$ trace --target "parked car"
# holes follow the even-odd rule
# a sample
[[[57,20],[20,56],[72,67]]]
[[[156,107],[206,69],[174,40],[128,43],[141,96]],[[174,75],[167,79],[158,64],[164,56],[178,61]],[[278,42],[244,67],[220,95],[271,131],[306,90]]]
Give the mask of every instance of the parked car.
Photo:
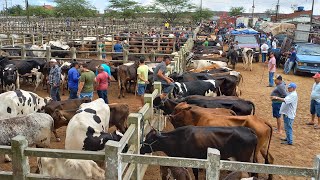
[[[275,35],[274,38],[276,38],[278,41],[278,45],[281,45],[286,37],[288,37],[288,35],[286,34],[277,34],[279,35]]]
[[[296,62],[293,69],[294,73],[295,74],[299,74],[299,72],[315,73],[320,72],[320,46],[319,44],[305,43],[297,43],[295,46],[297,51],[297,55]]]
[[[241,49],[246,48],[252,48],[255,52],[254,57],[257,63],[259,60],[260,49],[260,45],[259,38],[257,36],[259,35],[247,34],[240,34],[238,35],[234,35],[233,41],[235,42],[238,41],[239,45],[239,46]],[[240,53],[240,57],[242,56]]]

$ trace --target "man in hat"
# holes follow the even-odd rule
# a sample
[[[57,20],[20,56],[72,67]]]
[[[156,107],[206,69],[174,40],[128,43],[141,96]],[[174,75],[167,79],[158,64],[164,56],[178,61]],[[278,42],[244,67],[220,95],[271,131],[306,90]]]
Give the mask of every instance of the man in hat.
[[[61,101],[59,92],[60,88],[61,72],[61,70],[57,63],[56,59],[52,59],[48,62],[50,63],[51,70],[50,68],[49,77],[50,91],[50,95],[53,101]]]
[[[320,129],[320,82],[320,74],[318,73],[316,73],[313,77],[315,81],[312,88],[311,97],[310,112],[312,116],[311,121],[306,124],[308,125],[315,125],[314,127],[316,129]],[[315,124],[315,118],[316,114],[318,119],[318,123],[316,126]]]
[[[99,66],[98,70],[98,74],[96,78],[95,78],[97,93],[100,99],[101,97],[105,102],[107,104],[109,103],[108,100],[107,92],[109,83],[110,77],[107,72],[103,71],[105,70],[104,67],[100,66]]]
[[[77,94],[78,88],[78,83],[80,75],[78,71],[79,67],[79,66],[78,62],[74,61],[73,63],[72,61],[72,67],[68,72],[68,85],[70,93],[69,98],[70,99],[76,99],[78,98]]]
[[[275,88],[272,92],[271,95],[273,97],[285,98],[287,95],[285,83],[284,83],[281,75],[277,75],[274,80],[275,80],[276,87]],[[272,109],[273,117],[277,119],[277,130],[279,134],[282,134],[282,130],[281,121],[280,117],[281,117],[280,113],[280,109],[282,102],[278,100],[272,99]]]
[[[161,82],[162,86],[163,92],[160,96],[161,99],[163,99],[171,92],[174,87],[174,80],[171,78],[165,75],[167,70],[167,68],[166,68],[171,62],[171,60],[169,56],[165,55],[163,58],[163,61],[157,65],[154,71],[153,78],[154,82],[158,81]]]
[[[296,91],[297,85],[294,83],[290,83],[288,86],[288,95],[284,98],[273,96],[272,97],[273,100],[277,100],[282,102],[280,109],[280,114],[282,114],[284,119],[284,125],[286,136],[286,138],[285,139],[281,139],[283,142],[281,144],[289,145],[293,145],[293,125],[294,119],[296,115],[297,106],[298,102],[298,96]]]

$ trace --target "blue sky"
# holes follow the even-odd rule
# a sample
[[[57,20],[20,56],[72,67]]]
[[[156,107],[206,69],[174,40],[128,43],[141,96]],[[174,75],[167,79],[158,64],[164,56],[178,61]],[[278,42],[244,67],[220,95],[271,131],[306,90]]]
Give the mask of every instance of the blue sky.
[[[252,2],[254,0],[203,0],[203,7],[207,7],[213,10],[223,10],[227,11],[233,6],[242,6],[246,8],[246,12],[251,12]],[[293,11],[291,6],[303,6],[307,9],[311,9],[312,0],[280,0],[280,13],[289,13]],[[263,12],[267,9],[273,8],[274,10],[277,0],[255,0],[255,12]],[[101,13],[106,8],[108,4],[108,0],[89,0],[92,5],[94,5]],[[54,0],[29,0],[29,4],[38,5],[49,4],[53,4],[52,1]],[[20,4],[24,5],[24,0],[8,0],[8,5]],[[320,0],[315,0],[315,10],[314,14],[320,14]],[[140,3],[144,5],[151,4],[153,0],[136,0]],[[196,4],[200,4],[200,0],[191,0]],[[1,4],[1,10],[3,5]]]

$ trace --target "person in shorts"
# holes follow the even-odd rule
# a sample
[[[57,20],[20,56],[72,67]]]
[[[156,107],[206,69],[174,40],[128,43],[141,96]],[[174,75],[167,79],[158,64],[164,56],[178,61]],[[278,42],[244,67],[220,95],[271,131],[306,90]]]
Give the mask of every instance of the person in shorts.
[[[138,96],[140,96],[142,107],[144,104],[144,97],[146,86],[149,82],[148,81],[148,67],[149,66],[145,65],[145,58],[142,56],[139,61],[140,63],[140,64],[137,70],[138,82],[137,80],[138,84],[137,92]]]
[[[312,116],[311,121],[306,125],[314,125],[315,130],[316,129],[320,129],[320,82],[320,73],[316,73],[313,77],[315,81],[315,83],[313,85],[311,95],[310,112]],[[318,124],[315,124],[315,116],[317,116],[318,120]]]

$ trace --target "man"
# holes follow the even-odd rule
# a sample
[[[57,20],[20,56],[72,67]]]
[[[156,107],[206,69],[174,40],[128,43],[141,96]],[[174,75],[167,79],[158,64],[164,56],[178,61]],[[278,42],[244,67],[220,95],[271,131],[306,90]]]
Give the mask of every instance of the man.
[[[290,56],[285,63],[284,72],[285,74],[289,74],[296,60],[296,52],[294,47],[292,47],[291,50],[291,52],[287,53],[291,55]]]
[[[102,59],[106,59],[106,52],[105,45],[105,41],[104,41],[100,42],[101,43],[97,46],[101,49],[102,55]]]
[[[114,46],[114,51],[117,52],[123,52],[123,48],[119,40],[117,40],[117,42]]]
[[[280,108],[280,114],[282,114],[284,119],[284,125],[286,136],[286,138],[285,139],[281,139],[283,142],[281,144],[289,145],[293,145],[293,130],[292,128],[295,116],[296,116],[296,113],[298,101],[298,96],[296,92],[297,85],[294,83],[290,83],[288,86],[288,95],[284,98],[280,98],[275,96],[271,96],[273,100],[277,100],[282,102],[282,104]]]
[[[52,59],[49,61],[51,69],[50,70],[49,77],[50,91],[50,95],[53,101],[61,101],[59,92],[60,88],[61,72],[61,70],[57,63],[58,62],[54,59]]]
[[[275,37],[272,42],[272,48],[273,50],[277,48],[277,39]]]
[[[78,71],[79,67],[79,66],[78,62],[72,62],[72,67],[68,72],[68,85],[70,93],[69,98],[70,99],[76,99],[78,98],[77,94],[78,88],[78,83],[80,75]]]
[[[274,97],[285,98],[287,95],[285,84],[282,79],[282,77],[281,75],[277,75],[275,79],[276,88],[272,91],[271,96],[272,97]],[[282,134],[282,130],[281,121],[280,116],[281,118],[280,112],[280,108],[282,103],[281,101],[272,99],[272,107],[273,117],[277,119],[277,130],[279,134]]]
[[[109,77],[111,77],[111,70],[109,65],[107,64],[110,64],[106,61],[107,62],[100,65],[101,66],[104,68],[104,72],[108,73]],[[98,70],[96,72],[96,77],[98,74]],[[98,68],[97,66],[96,69],[98,69]]]
[[[130,46],[129,45],[127,40],[124,40],[123,43],[123,49],[124,49],[128,50]]]
[[[166,21],[164,25],[166,30],[170,30],[169,29],[170,24]]]
[[[101,66],[99,66],[98,70],[98,74],[99,73],[95,79],[97,92],[98,96],[104,100],[107,105],[108,103],[108,98],[107,94],[108,86],[110,78],[110,76],[106,73],[104,68]]]
[[[311,121],[306,125],[315,125],[314,129],[320,129],[320,82],[320,74],[318,73],[316,73],[313,77],[315,81],[315,83],[313,85],[311,95],[311,99],[310,112],[312,116]],[[316,126],[315,124],[315,117],[317,114],[318,123]]]
[[[266,43],[265,41],[261,46],[262,60],[263,64],[266,60],[266,58],[268,51],[269,47]]]
[[[144,104],[144,99],[143,95],[145,94],[146,85],[149,83],[148,78],[148,67],[149,66],[145,65],[145,59],[143,55],[139,60],[140,64],[137,70],[138,80],[138,93],[137,91],[138,96],[140,96],[142,107]]]
[[[167,69],[166,68],[171,62],[171,61],[170,57],[166,55],[166,56],[163,57],[163,61],[159,64],[156,67],[154,71],[153,78],[154,82],[158,81],[161,82],[162,86],[163,92],[160,96],[161,99],[163,99],[171,92],[174,87],[173,79],[170,78],[166,76],[165,75]]]
[[[80,80],[78,88],[77,96],[81,98],[87,97],[91,99],[92,101],[93,96],[95,75],[94,72],[93,72],[88,69],[88,65],[85,63],[80,66],[81,73]]]
[[[274,83],[274,74],[276,71],[276,60],[273,52],[270,52],[270,56],[269,54],[270,58],[268,63],[269,79],[269,85],[266,87],[273,87]],[[267,61],[266,62],[267,64]]]
[[[205,41],[203,44],[203,46],[208,47],[209,46],[209,42],[207,37]]]

